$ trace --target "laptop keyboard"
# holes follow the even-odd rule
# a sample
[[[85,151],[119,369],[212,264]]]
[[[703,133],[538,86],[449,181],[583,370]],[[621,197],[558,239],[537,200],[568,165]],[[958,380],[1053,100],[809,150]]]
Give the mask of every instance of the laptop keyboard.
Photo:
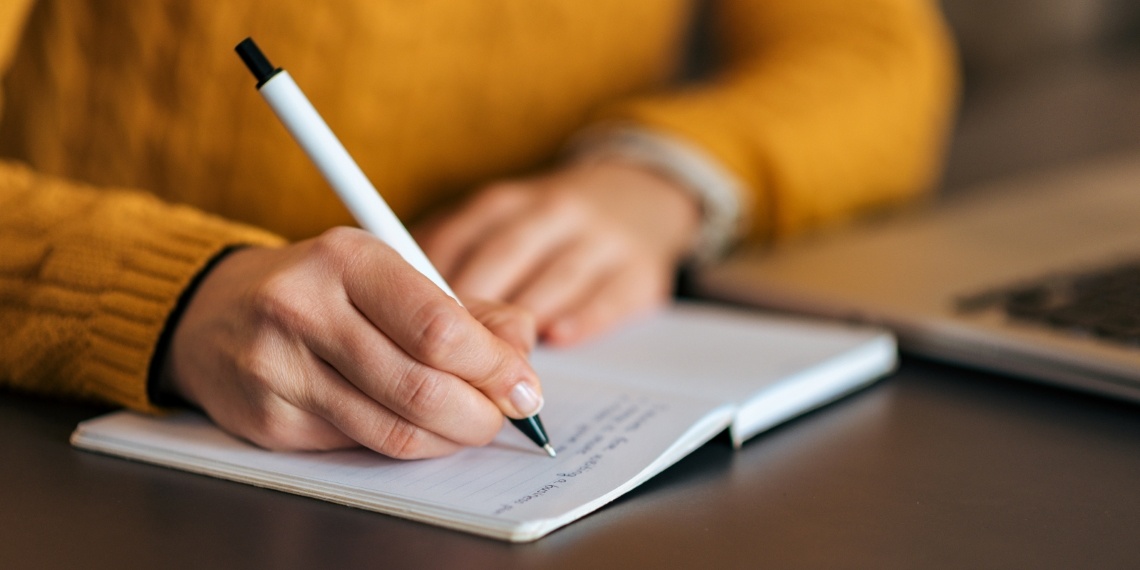
[[[1000,291],[994,291],[960,300],[959,311],[971,311],[997,305],[1010,317],[1020,321],[1035,323],[1080,334],[1104,338],[1134,346],[1140,346],[1140,259],[1087,273],[1050,277],[1035,283],[1026,284]]]

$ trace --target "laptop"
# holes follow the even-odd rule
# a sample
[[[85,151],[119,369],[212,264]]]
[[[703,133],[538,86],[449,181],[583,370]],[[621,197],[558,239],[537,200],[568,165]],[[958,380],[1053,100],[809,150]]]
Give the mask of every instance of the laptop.
[[[695,292],[700,296],[851,321],[884,325],[895,331],[903,351],[1140,402],[1140,153],[1105,158],[1064,169],[1029,174],[956,192],[925,207],[772,247],[743,250],[693,276]]]

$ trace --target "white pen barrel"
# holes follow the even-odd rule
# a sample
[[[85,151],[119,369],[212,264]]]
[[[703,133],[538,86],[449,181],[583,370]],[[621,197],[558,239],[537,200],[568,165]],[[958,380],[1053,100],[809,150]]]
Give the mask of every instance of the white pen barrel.
[[[350,211],[362,228],[376,235],[394,249],[410,264],[453,298],[458,299],[412,237],[288,73],[282,69],[258,89],[260,93]]]

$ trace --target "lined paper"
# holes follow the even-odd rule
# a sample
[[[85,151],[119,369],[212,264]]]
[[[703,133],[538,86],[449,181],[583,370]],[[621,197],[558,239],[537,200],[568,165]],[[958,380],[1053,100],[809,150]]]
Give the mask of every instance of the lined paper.
[[[649,476],[643,473],[666,458],[666,466],[682,456],[667,458],[671,449],[683,447],[685,452],[718,433],[730,420],[731,412],[709,413],[723,407],[712,401],[548,375],[543,379],[547,405],[541,413],[558,455],[553,460],[507,423],[490,446],[467,449],[449,457],[415,461],[393,460],[364,449],[314,453],[268,452],[226,434],[195,413],[156,419],[126,412],[81,423],[73,442],[82,447],[213,475],[476,531],[481,527],[505,531],[581,515],[583,509],[593,510],[621,492],[617,490]],[[696,426],[703,433],[690,434]]]

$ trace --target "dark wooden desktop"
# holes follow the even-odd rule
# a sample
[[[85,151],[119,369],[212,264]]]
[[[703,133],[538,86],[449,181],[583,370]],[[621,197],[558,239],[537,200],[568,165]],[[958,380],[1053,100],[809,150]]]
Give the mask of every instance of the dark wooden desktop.
[[[3,392],[0,399],[0,568],[403,568],[558,568],[913,567],[1126,568],[1140,564],[1140,407],[909,358],[898,373],[871,389],[787,424],[733,451],[726,439],[717,439],[617,502],[532,544],[513,545],[309,499],[75,450],[66,441],[75,423],[105,410]]]

